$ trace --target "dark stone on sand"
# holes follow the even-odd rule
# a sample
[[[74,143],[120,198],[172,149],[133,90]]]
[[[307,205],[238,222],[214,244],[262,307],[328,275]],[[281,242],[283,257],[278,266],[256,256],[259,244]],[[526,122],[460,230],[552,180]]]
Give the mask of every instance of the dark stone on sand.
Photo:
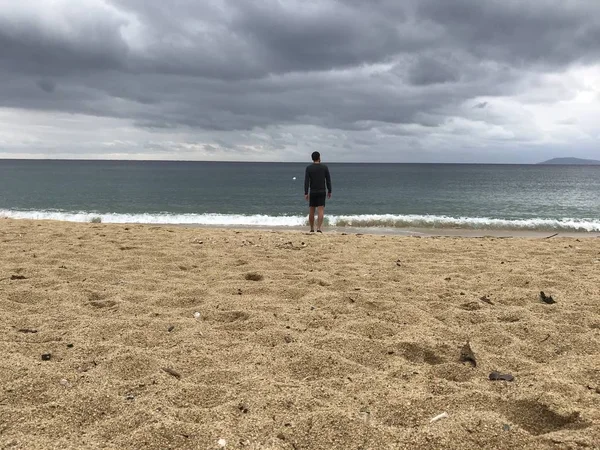
[[[251,281],[260,281],[264,279],[263,275],[257,273],[251,272],[252,273],[248,273],[245,275],[245,279]]]
[[[514,381],[514,377],[510,374],[503,374],[499,372],[495,371],[492,371],[489,376],[489,380],[494,381],[507,381],[511,382]]]
[[[551,297],[553,296],[546,296],[546,295],[542,290],[540,293],[540,300],[547,304],[554,304],[557,302]]]
[[[74,344],[70,343],[71,344],[67,344],[67,348],[73,348],[74,346]]]
[[[477,364],[475,355],[470,346],[470,345],[469,341],[461,348],[460,355],[460,361],[462,362],[466,362],[470,363],[475,368]]]
[[[168,332],[172,332],[175,328],[175,326],[169,326],[168,328]]]
[[[10,279],[13,280],[24,280],[28,278],[22,275],[11,275]]]
[[[44,361],[48,361],[50,360],[52,356],[51,353],[46,353],[41,355],[41,359]]]
[[[243,413],[243,414],[247,414],[249,411],[248,407],[244,403],[240,403],[238,406],[239,411]]]

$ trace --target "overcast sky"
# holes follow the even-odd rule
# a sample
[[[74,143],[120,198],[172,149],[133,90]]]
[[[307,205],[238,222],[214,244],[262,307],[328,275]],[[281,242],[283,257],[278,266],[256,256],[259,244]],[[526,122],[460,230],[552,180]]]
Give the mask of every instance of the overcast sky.
[[[57,0],[0,0],[0,158],[74,158],[305,161],[315,149],[328,161],[457,162],[529,163],[563,155],[600,159],[600,0]]]

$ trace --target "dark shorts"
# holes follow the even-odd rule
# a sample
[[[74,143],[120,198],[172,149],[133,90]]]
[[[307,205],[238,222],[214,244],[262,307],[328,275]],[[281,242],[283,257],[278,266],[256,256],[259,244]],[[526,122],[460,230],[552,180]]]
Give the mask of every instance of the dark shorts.
[[[326,194],[327,193],[311,193],[309,197],[309,205],[310,207],[314,207],[325,206]]]

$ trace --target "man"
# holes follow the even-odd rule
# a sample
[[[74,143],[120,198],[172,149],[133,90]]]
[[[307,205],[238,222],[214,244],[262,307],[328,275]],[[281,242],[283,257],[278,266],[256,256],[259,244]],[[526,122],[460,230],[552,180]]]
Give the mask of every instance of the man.
[[[304,189],[305,199],[309,201],[309,214],[310,232],[314,232],[315,212],[316,208],[318,212],[317,225],[317,232],[321,233],[324,216],[325,198],[331,198],[332,191],[330,174],[327,166],[321,163],[320,152],[313,152],[311,156],[314,164],[308,165],[305,172]]]

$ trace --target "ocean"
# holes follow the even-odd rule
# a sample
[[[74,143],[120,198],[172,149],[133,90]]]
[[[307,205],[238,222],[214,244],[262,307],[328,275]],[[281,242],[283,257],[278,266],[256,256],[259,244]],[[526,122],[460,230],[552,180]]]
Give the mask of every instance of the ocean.
[[[261,163],[130,161],[0,160],[0,217],[78,221],[100,220],[105,223],[139,223],[274,227],[297,227],[306,225],[307,206],[303,194],[304,163]],[[579,231],[600,232],[600,166],[489,165],[463,164],[371,164],[329,163],[333,186],[333,197],[327,201],[326,214],[328,226],[402,229],[419,228],[441,229],[446,228],[510,230]]]

